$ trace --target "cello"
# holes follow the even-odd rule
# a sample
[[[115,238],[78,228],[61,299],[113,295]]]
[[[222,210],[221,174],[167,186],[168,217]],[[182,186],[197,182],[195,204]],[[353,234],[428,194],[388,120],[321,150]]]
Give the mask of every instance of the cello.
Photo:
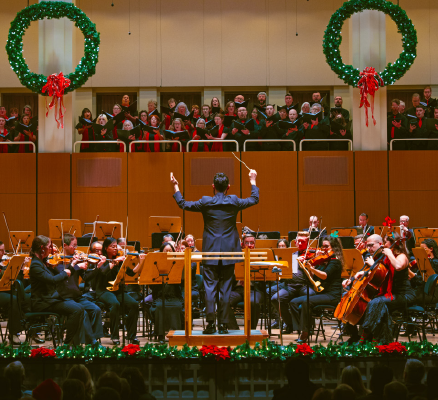
[[[389,271],[384,264],[385,255],[382,250],[385,247],[381,246],[373,255],[374,264],[366,268],[367,264],[363,266],[364,274],[360,279],[356,279],[351,285],[351,289],[343,297],[335,310],[334,317],[343,322],[355,325],[358,323],[364,314],[368,303],[377,295],[387,276]],[[402,239],[398,239],[390,246],[392,247]]]

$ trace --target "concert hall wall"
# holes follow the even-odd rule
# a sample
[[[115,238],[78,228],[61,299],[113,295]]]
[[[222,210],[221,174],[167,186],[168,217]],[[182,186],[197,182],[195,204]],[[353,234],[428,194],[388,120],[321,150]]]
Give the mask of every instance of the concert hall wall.
[[[172,197],[173,191],[170,182],[170,172],[174,173],[187,200],[196,200],[205,195],[213,195],[212,179],[215,172],[226,171],[230,178],[231,188],[229,193],[245,197],[250,194],[248,170],[229,153],[167,153],[47,154],[3,154],[0,158],[0,167],[6,174],[0,197],[0,211],[5,211],[11,231],[30,231],[47,235],[49,218],[78,218],[82,223],[93,222],[96,216],[101,220],[125,222],[129,215],[129,240],[140,240],[143,246],[149,246],[148,216],[182,216],[186,232],[201,238],[203,228],[201,214],[180,211]],[[359,213],[368,212],[371,225],[381,225],[387,215],[397,220],[402,213],[411,216],[411,226],[438,227],[438,214],[435,210],[435,201],[438,195],[438,166],[436,162],[437,153],[433,151],[417,152],[390,152],[238,152],[244,163],[258,171],[257,183],[260,188],[260,204],[242,212],[239,221],[254,230],[268,231],[276,230],[286,237],[287,232],[307,227],[310,214],[322,217],[322,224],[328,228],[357,225]],[[5,224],[0,222],[0,241],[8,242]]]

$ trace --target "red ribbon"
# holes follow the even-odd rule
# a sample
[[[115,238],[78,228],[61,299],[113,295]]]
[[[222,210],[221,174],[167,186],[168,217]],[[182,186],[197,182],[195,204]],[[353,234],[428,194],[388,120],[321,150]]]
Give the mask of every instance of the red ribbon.
[[[385,218],[385,222],[383,222],[382,226],[388,226],[390,230],[392,227],[396,222],[397,221],[393,220],[388,216]]]
[[[360,78],[357,85],[360,90],[361,100],[359,109],[365,105],[366,123],[367,128],[368,126],[368,108],[371,107],[372,114],[372,118],[375,126],[376,125],[376,121],[373,114],[374,110],[374,96],[376,91],[378,90],[379,86],[384,86],[384,82],[376,71],[373,67],[366,67],[363,72],[360,73]],[[368,94],[372,96],[371,103],[368,100]]]
[[[64,115],[63,114],[62,108],[66,109],[63,102],[63,97],[65,89],[72,83],[69,79],[65,78],[62,72],[58,74],[53,74],[48,76],[46,85],[42,89],[42,93],[45,93],[47,91],[49,97],[53,97],[51,102],[47,107],[47,97],[46,100],[46,117],[48,116],[49,110],[55,106],[55,120],[56,120],[58,129],[64,127],[63,120]],[[58,117],[58,99],[59,101],[59,120]]]

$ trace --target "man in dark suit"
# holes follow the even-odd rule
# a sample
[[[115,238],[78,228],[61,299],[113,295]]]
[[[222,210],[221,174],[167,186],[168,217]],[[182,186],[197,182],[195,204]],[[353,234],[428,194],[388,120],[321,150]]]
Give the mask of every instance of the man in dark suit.
[[[241,199],[234,195],[226,195],[230,187],[228,177],[222,173],[217,173],[213,180],[214,197],[204,196],[199,201],[185,201],[178,187],[178,182],[171,173],[171,182],[174,186],[174,197],[179,207],[184,210],[203,213],[204,227],[202,252],[240,252],[241,250],[239,234],[236,227],[236,218],[240,211],[258,203],[259,199],[259,190],[256,186],[256,178],[257,174],[255,170],[250,170],[249,175],[251,186],[251,196],[245,199]],[[204,280],[206,295],[206,319],[208,324],[203,334],[212,334],[216,332],[215,322],[215,299],[219,285],[220,299],[220,307],[218,314],[219,334],[228,334],[227,326],[229,319],[229,301],[234,271],[234,260],[229,260],[203,260],[204,270]]]
[[[365,234],[366,232],[366,236],[369,237],[374,234],[374,226],[370,226],[368,223],[368,215],[369,214],[363,213],[359,215],[359,225],[355,227],[362,230],[362,232],[357,232]]]

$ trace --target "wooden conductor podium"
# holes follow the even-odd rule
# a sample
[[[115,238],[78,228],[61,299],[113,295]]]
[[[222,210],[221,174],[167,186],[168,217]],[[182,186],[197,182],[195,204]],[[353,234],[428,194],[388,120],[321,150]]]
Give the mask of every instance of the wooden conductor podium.
[[[192,252],[191,248],[186,248],[184,253],[177,252],[173,253],[166,253],[168,261],[184,261],[185,307],[185,317],[184,330],[180,331],[170,331],[167,336],[170,346],[181,346],[185,344],[192,346],[212,345],[223,346],[236,346],[244,343],[247,341],[251,344],[259,342],[268,337],[268,333],[263,330],[251,330],[250,284],[250,271],[251,261],[256,261],[259,263],[266,260],[266,252],[254,251],[250,253],[250,249],[245,249],[244,252],[198,252],[192,256]],[[204,335],[201,330],[192,330],[191,265],[192,261],[199,259],[205,259],[215,260],[236,260],[236,263],[244,261],[244,331],[230,331],[229,334],[221,335],[217,333],[210,335]]]

